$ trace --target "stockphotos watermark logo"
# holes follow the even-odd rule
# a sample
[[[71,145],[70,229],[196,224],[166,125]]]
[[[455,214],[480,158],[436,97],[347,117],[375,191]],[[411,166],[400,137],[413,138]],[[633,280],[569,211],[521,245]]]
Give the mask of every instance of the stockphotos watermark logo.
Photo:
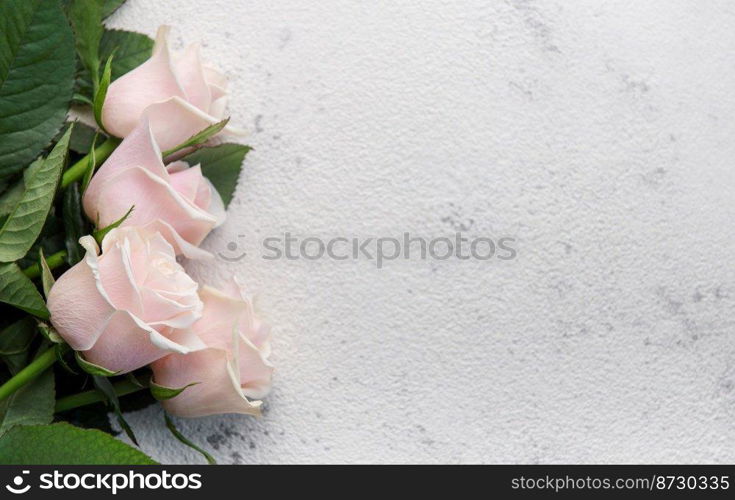
[[[63,490],[92,490],[102,492],[109,492],[115,495],[120,491],[127,490],[199,490],[202,486],[202,478],[200,473],[170,473],[165,470],[158,472],[138,472],[131,470],[125,472],[107,473],[65,473],[57,470],[39,475],[37,484],[31,482],[28,470],[23,470],[20,474],[15,476],[5,487],[10,493],[21,495],[37,489],[58,491]]]
[[[516,259],[517,255],[516,238],[512,237],[493,238],[481,236],[468,236],[458,231],[454,235],[431,238],[413,235],[407,232],[398,237],[389,236],[373,237],[336,236],[332,237],[308,236],[295,235],[290,232],[285,232],[279,235],[262,238],[257,251],[261,259],[268,261],[287,260],[303,260],[312,261],[326,259],[338,261],[353,260],[365,260],[374,261],[377,268],[382,269],[386,262],[398,260],[445,260],[454,259],[462,261],[470,260],[487,261],[494,259],[505,261]],[[250,252],[244,247],[249,240],[244,234],[240,234],[236,241],[229,241],[224,250],[216,252],[220,258],[229,262],[237,262],[249,256]]]

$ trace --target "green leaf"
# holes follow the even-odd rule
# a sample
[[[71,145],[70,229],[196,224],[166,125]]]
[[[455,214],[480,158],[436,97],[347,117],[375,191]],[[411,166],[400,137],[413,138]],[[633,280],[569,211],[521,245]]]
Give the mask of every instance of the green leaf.
[[[114,54],[111,54],[107,59],[98,87],[94,95],[93,108],[95,119],[99,127],[105,130],[102,121],[102,110],[111,79],[111,71]]]
[[[182,159],[192,166],[200,164],[203,173],[213,184],[222,198],[225,206],[229,205],[235,189],[243,161],[247,153],[252,149],[248,146],[231,143],[226,143],[217,146],[202,148],[188,155]]]
[[[117,374],[117,372],[112,371],[100,366],[85,360],[83,358],[78,351],[75,351],[76,360],[82,370],[90,374],[95,376],[108,377],[113,376]]]
[[[22,198],[25,186],[23,178],[19,179],[0,196],[0,216],[6,216],[10,213],[20,200]]]
[[[0,4],[0,179],[20,171],[34,159],[49,142],[63,124],[72,94],[75,66],[74,47],[71,29],[57,1],[41,0],[3,0]]]
[[[67,251],[67,262],[71,267],[83,259],[84,251],[79,243],[79,239],[87,233],[85,221],[82,216],[82,206],[78,183],[73,183],[64,190],[62,205],[62,219],[65,232],[65,247]]]
[[[193,449],[201,454],[207,461],[211,465],[216,465],[215,459],[208,453],[181,434],[175,426],[173,422],[168,415],[169,414],[164,413],[165,422],[168,429],[172,434],[175,438],[185,445]]]
[[[51,288],[54,284],[55,280],[46,260],[42,249],[39,249],[39,264],[41,268],[42,287],[45,297],[48,297]]]
[[[36,326],[34,318],[28,316],[9,325],[0,332],[0,357],[8,367],[12,375],[16,373],[26,366],[28,359],[28,351],[32,342],[36,335]]]
[[[114,51],[115,55],[115,63],[112,69],[112,81],[139,66],[151,57],[154,41],[149,37],[144,34],[122,30],[105,30],[102,39],[100,49],[100,56],[101,60],[106,60]]]
[[[152,380],[150,380],[149,387],[151,393],[156,400],[161,401],[167,400],[177,396],[182,393],[186,389],[199,383],[191,383],[183,387],[179,388],[171,388],[167,387],[157,384]]]
[[[99,141],[99,135],[96,129],[81,122],[76,122],[70,140],[69,149],[79,154],[86,155]]]
[[[127,0],[104,0],[104,3],[102,11],[102,17],[105,18],[109,17],[113,13]]]
[[[35,162],[25,179],[25,189],[23,195],[0,229],[0,262],[10,262],[20,259],[26,254],[40,234],[54,198],[66,157],[69,139],[72,128],[71,126],[43,162]]]
[[[131,208],[120,218],[104,228],[94,231],[93,235],[97,243],[101,245],[103,239],[111,230],[116,228],[120,226],[129,216],[135,208],[135,206],[131,206]]]
[[[105,377],[94,375],[93,380],[96,388],[104,395],[117,418],[119,424],[130,440],[137,446],[140,446],[131,428],[125,419],[122,413],[119,400],[115,389],[111,382]]]
[[[229,121],[229,117],[225,119],[209,126],[192,136],[180,144],[171,149],[164,151],[162,154],[163,158],[176,152],[189,147],[196,146],[205,142],[223,129]]]
[[[54,379],[53,370],[48,370],[33,381],[22,387],[0,403],[0,437],[17,425],[49,424],[53,419],[55,402]]]
[[[138,450],[101,431],[89,429],[81,429],[65,423],[56,423],[49,425],[17,426],[0,439],[0,464],[25,465],[157,465],[155,461]]]
[[[99,72],[99,48],[103,32],[102,18],[103,0],[72,0],[68,10],[68,16],[74,32],[76,49],[80,59],[91,75],[93,83],[97,81]]]
[[[15,263],[7,263],[5,264],[0,264],[0,301],[25,311],[42,319],[49,319],[49,314],[44,301],[41,295],[32,282]]]

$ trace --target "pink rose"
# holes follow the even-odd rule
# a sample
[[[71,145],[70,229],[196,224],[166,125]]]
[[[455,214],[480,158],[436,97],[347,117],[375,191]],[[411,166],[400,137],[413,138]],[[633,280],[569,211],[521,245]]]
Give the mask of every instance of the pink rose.
[[[116,80],[108,88],[102,111],[102,121],[108,132],[119,137],[125,137],[131,133],[146,110],[150,118],[152,130],[162,150],[173,148],[204,128],[223,119],[227,96],[226,89],[227,81],[223,74],[213,68],[202,63],[198,45],[192,44],[182,53],[172,58],[167,43],[169,26],[161,26],[158,31],[152,55],[149,60]],[[240,130],[227,126],[224,133],[243,134]]]
[[[273,368],[268,359],[270,353],[269,328],[254,316],[252,303],[239,286],[233,283],[226,293],[206,286],[199,292],[204,305],[203,315],[191,328],[208,347],[186,355],[172,354],[152,363],[155,383],[170,388],[179,388],[195,383],[177,396],[163,402],[165,409],[176,416],[193,417],[224,413],[260,414],[261,401],[256,401],[269,393]]]
[[[115,372],[125,373],[144,366],[172,352],[185,353],[205,347],[189,327],[201,317],[203,305],[197,293],[198,286],[177,262],[173,247],[158,233],[135,227],[112,229],[103,239],[101,255],[94,239],[90,236],[81,237],[80,242],[86,250],[85,258],[62,275],[53,286],[48,296],[48,308],[51,314],[51,322],[64,340],[88,361]]]
[[[123,225],[146,226],[161,233],[174,247],[178,255],[182,253],[188,257],[210,256],[208,252],[196,248],[213,228],[221,224],[225,218],[224,205],[217,191],[202,174],[199,166],[188,167],[185,162],[175,162],[166,167],[162,162],[160,150],[152,135],[147,119],[144,117],[95,174],[84,194],[83,203],[85,214],[101,228],[106,227],[122,217],[134,205],[134,209]]]

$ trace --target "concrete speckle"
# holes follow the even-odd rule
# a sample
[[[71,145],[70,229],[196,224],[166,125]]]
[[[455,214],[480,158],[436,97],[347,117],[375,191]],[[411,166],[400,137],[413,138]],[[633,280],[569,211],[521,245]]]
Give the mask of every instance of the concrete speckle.
[[[158,24],[172,24],[177,45],[206,39],[202,54],[230,75],[232,125],[251,127],[251,147],[225,224],[206,239],[205,248],[224,255],[245,255],[241,260],[188,263],[192,274],[212,286],[236,274],[257,294],[260,312],[274,327],[274,388],[261,419],[232,415],[175,421],[184,435],[211,451],[220,463],[446,462],[603,463],[734,462],[735,458],[735,265],[735,98],[735,29],[735,3],[728,1],[671,0],[586,2],[516,0],[406,1],[239,2],[225,0],[165,2],[128,1],[110,20],[111,26],[154,34]],[[523,250],[510,262],[396,260],[380,269],[366,260],[261,260],[256,245],[263,238],[287,232],[307,236],[452,236],[456,230],[479,236],[514,236]],[[145,450],[164,463],[202,463],[202,458],[173,439],[163,425],[161,409],[155,406],[127,416]]]

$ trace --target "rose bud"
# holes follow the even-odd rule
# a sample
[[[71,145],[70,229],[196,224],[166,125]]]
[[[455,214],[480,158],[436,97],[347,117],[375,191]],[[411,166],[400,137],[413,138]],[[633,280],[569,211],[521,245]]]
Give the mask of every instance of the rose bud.
[[[80,243],[86,250],[85,258],[63,274],[51,288],[48,299],[51,322],[62,338],[87,361],[114,372],[125,373],[144,366],[172,352],[185,353],[205,347],[189,327],[201,317],[203,306],[197,292],[198,285],[186,273],[177,261],[173,248],[160,234],[136,227],[112,229],[102,240],[102,254],[92,236],[81,237]]]
[[[162,162],[160,150],[151,133],[148,121],[144,118],[104,163],[92,178],[83,198],[83,205],[86,215],[101,228],[110,225],[121,218],[134,206],[133,212],[124,220],[123,225],[149,226],[158,231],[172,244],[177,253],[190,257],[211,256],[207,251],[196,248],[213,228],[221,224],[225,218],[225,210],[221,197],[207,178],[203,176],[198,165],[190,167],[184,162],[175,162],[166,167]]]
[[[208,348],[184,355],[171,354],[151,364],[155,383],[168,388],[177,389],[189,386],[178,395],[162,402],[164,407],[170,414],[186,417],[194,417],[225,413],[236,413],[260,415],[261,398],[269,392],[273,368],[268,359],[270,352],[270,329],[254,315],[252,303],[241,288],[233,283],[226,293],[207,286],[201,288],[200,297],[204,304],[203,316],[191,327]]]
[[[102,109],[102,121],[107,131],[118,137],[125,137],[131,133],[146,110],[151,104],[164,103],[150,113],[152,128],[162,150],[173,148],[204,128],[223,119],[227,96],[226,90],[227,80],[219,71],[202,63],[198,45],[192,44],[182,53],[173,57],[168,48],[167,37],[170,30],[169,26],[161,26],[158,31],[151,58],[141,65],[112,82],[108,89]],[[224,129],[224,133],[241,135],[243,131],[229,126]]]

